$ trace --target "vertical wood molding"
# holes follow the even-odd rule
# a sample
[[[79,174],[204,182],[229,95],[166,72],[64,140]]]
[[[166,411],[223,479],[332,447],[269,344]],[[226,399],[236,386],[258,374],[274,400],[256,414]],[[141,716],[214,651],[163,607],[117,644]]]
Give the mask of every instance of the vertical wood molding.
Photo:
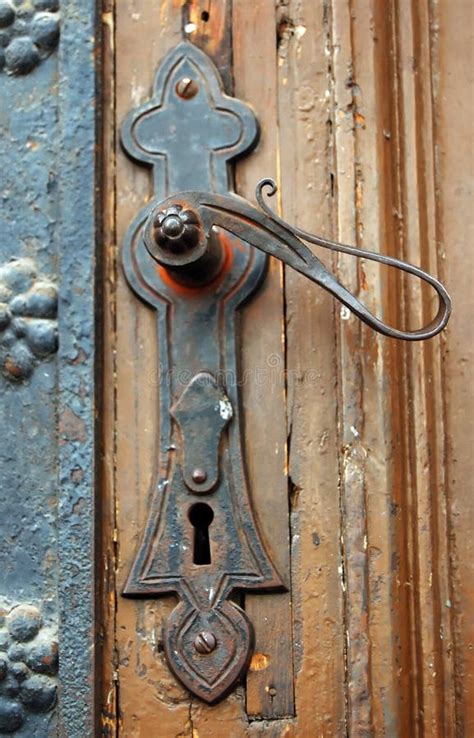
[[[356,735],[369,733],[453,735],[452,670],[450,659],[450,627],[446,605],[449,595],[446,507],[443,468],[444,433],[441,403],[440,340],[407,348],[370,335],[364,327],[354,332],[341,314],[340,416],[343,447],[347,450],[359,445],[366,457],[361,474],[345,479],[346,461],[342,473],[345,557],[349,734]],[[399,255],[437,274],[438,269],[434,199],[433,126],[431,110],[430,26],[426,3],[391,3],[384,6],[363,0],[351,3],[333,2],[335,98],[335,154],[337,171],[339,239],[350,240],[353,228],[361,245]],[[419,285],[399,284],[393,274],[377,274],[378,270],[365,263],[360,270],[345,267],[345,258],[338,263],[341,279],[355,287],[372,308],[392,319],[420,325],[432,309]],[[360,586],[367,582],[367,599],[359,600]],[[361,603],[367,620],[359,619]],[[360,373],[353,370],[360,355]],[[354,418],[362,422],[362,431],[354,422]],[[359,489],[359,499],[354,502],[354,492]]]
[[[410,440],[409,469],[413,509],[413,556],[414,605],[416,637],[414,661],[416,665],[418,709],[415,719],[421,733],[442,736],[454,735],[450,615],[446,605],[449,601],[449,570],[445,486],[445,434],[442,405],[441,352],[442,337],[407,350],[407,376],[409,410],[406,417],[406,433]],[[401,2],[396,5],[396,38],[398,57],[401,157],[400,169],[402,200],[404,256],[410,261],[421,264],[432,273],[438,274],[438,250],[435,200],[434,135],[432,105],[432,81],[437,71],[431,67],[430,19],[427,2],[407,4]],[[418,322],[423,320],[432,308],[421,291],[407,285],[407,311]]]
[[[348,735],[401,734],[402,711],[399,702],[397,657],[394,644],[397,610],[392,611],[396,525],[393,513],[393,429],[389,422],[391,386],[390,345],[342,309],[339,313],[339,425],[341,448],[341,507],[343,515],[343,529],[348,715]],[[382,130],[390,125],[386,119],[390,116],[389,21],[378,17],[370,2],[333,3],[333,47],[335,110],[335,161],[336,171],[338,240],[355,242],[365,248],[393,252],[392,220],[386,218],[387,201],[390,197],[390,167],[394,165],[383,148]],[[383,294],[388,282],[372,264],[342,256],[338,261],[339,278],[377,314],[381,314],[387,302]],[[382,83],[386,98],[379,98]]]
[[[370,683],[370,639],[368,633],[369,603],[368,538],[367,533],[366,470],[368,453],[364,440],[365,422],[363,400],[363,382],[361,350],[362,332],[361,322],[338,304],[335,310],[339,312],[338,361],[338,417],[340,440],[340,485],[342,520],[343,571],[345,598],[345,623],[347,686],[347,720],[350,735],[369,735],[372,727],[372,691]],[[337,240],[346,243],[357,243],[361,217],[358,212],[363,194],[361,172],[356,163],[356,128],[362,117],[360,101],[354,91],[357,82],[354,78],[350,4],[335,3],[333,7],[332,26],[334,125],[334,154],[337,219]],[[357,261],[341,255],[338,259],[338,274],[342,283],[360,297],[360,266]]]
[[[245,444],[251,491],[261,528],[276,566],[291,591],[289,544],[285,376],[283,295],[282,291],[283,265],[272,259],[265,282],[253,301],[243,309],[241,317],[241,352],[242,374],[246,378],[241,390],[245,415]],[[233,0],[233,33],[235,93],[254,107],[261,129],[261,140],[257,151],[237,165],[236,176],[237,192],[253,201],[256,183],[264,176],[277,177],[278,148],[279,144],[277,121],[277,63],[275,41],[275,9],[273,0],[259,0],[250,5],[246,0]],[[245,600],[246,610],[255,627],[256,638],[255,655],[247,679],[247,711],[250,717],[273,719],[294,715],[293,633],[291,592],[270,596],[248,595]]]
[[[292,562],[296,683],[297,735],[345,735],[345,684],[342,566],[340,544],[340,506],[338,486],[338,468],[336,348],[335,305],[331,297],[289,269],[285,269],[286,341],[290,496],[291,508]],[[295,0],[281,5],[277,21],[279,87],[278,114],[279,136],[279,178],[282,213],[285,220],[314,232],[329,235],[332,228],[331,156],[330,61],[330,22],[327,3]],[[318,252],[318,257],[331,267],[332,258],[325,252]]]
[[[101,173],[102,177],[103,271],[102,322],[104,345],[102,357],[104,379],[101,398],[101,423],[100,516],[100,569],[102,574],[98,579],[101,602],[100,634],[101,638],[101,664],[97,671],[101,691],[100,710],[101,729],[104,736],[115,738],[118,732],[119,688],[117,668],[116,629],[116,571],[118,562],[117,515],[115,494],[117,441],[115,433],[116,393],[115,382],[108,379],[117,376],[117,336],[116,293],[118,277],[118,265],[116,223],[116,157],[117,135],[115,127],[116,99],[115,60],[115,13],[114,0],[104,0],[102,16],[102,148]]]
[[[467,1],[433,0],[428,3],[431,38],[433,107],[435,129],[434,152],[436,214],[436,232],[440,273],[453,294],[453,317],[442,340],[443,415],[445,422],[445,470],[444,489],[440,499],[447,506],[447,538],[451,563],[449,589],[441,592],[442,629],[447,619],[447,633],[443,635],[446,669],[446,689],[452,688],[447,681],[454,669],[455,722],[451,732],[457,736],[474,734],[474,596],[473,592],[474,566],[472,523],[474,519],[474,497],[472,493],[472,480],[474,476],[474,455],[472,451],[474,432],[474,395],[472,389],[472,367],[474,363],[474,347],[472,336],[474,254],[470,245],[474,235],[474,221],[472,215],[473,184],[472,141],[472,121],[474,90],[472,71],[474,63],[474,6]],[[452,708],[446,715],[452,721]]]

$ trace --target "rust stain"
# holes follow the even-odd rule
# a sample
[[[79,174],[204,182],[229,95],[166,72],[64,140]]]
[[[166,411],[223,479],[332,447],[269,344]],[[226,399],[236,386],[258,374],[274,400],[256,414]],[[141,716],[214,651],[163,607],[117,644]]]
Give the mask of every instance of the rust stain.
[[[51,646],[51,653],[47,655],[44,656],[41,660],[41,661],[44,665],[48,667],[54,662],[57,657],[58,651],[58,644],[54,641]]]
[[[11,356],[8,356],[5,361],[4,368],[5,372],[11,376],[17,379],[21,378],[23,375],[23,371],[14,361]]]
[[[62,440],[85,442],[87,439],[87,432],[84,420],[74,413],[70,408],[66,408],[63,412],[60,418],[60,435]]]
[[[26,144],[26,148],[32,151],[36,151],[40,148],[41,144],[37,141],[35,140],[29,139]]]
[[[45,554],[43,559],[42,566],[43,570],[47,572],[51,571],[57,563],[57,559],[56,555],[54,551],[50,549],[48,549]],[[1,612],[0,614],[0,621],[1,619]]]
[[[156,267],[161,279],[167,284],[173,288],[175,292],[184,296],[200,298],[204,294],[215,290],[217,285],[222,282],[224,277],[228,273],[232,266],[233,258],[233,249],[232,245],[224,233],[220,233],[219,236],[225,250],[223,264],[221,269],[213,281],[204,287],[200,286],[196,287],[187,286],[177,282],[166,268],[159,265]]]
[[[86,361],[88,357],[84,350],[80,347],[77,352],[77,354],[75,358],[70,362],[73,365],[78,365],[82,364]]]

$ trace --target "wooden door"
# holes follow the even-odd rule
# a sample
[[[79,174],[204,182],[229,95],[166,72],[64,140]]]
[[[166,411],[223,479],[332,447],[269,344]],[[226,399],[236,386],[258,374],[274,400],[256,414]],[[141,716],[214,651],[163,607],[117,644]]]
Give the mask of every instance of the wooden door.
[[[105,0],[102,12],[102,107],[101,132],[103,241],[103,391],[100,413],[103,455],[100,494],[102,556],[100,565],[101,641],[99,672],[102,735],[126,738],[277,736],[469,736],[473,733],[472,684],[472,576],[471,501],[472,455],[467,426],[473,418],[469,366],[472,350],[469,312],[472,302],[466,258],[473,262],[468,238],[470,153],[472,6],[469,0],[383,0]],[[125,156],[117,133],[128,111],[149,99],[155,70],[166,53],[185,37],[205,51],[218,67],[227,91],[252,105],[262,128],[258,150],[235,166],[236,192],[252,200],[256,182],[266,175],[277,179],[280,193],[278,207],[284,219],[312,232],[407,259],[445,280],[454,298],[454,318],[441,338],[410,345],[378,336],[317,287],[273,259],[263,288],[242,310],[240,349],[247,471],[261,533],[289,589],[285,594],[247,594],[244,605],[257,637],[248,673],[226,699],[210,707],[188,693],[170,671],[163,654],[162,626],[175,604],[174,598],[124,599],[121,594],[148,515],[150,482],[156,461],[159,358],[153,312],[137,299],[125,281],[118,256],[127,226],[153,193],[150,173]],[[432,307],[430,295],[392,271],[344,256],[337,258],[318,254],[341,281],[391,324],[414,327],[426,323]]]

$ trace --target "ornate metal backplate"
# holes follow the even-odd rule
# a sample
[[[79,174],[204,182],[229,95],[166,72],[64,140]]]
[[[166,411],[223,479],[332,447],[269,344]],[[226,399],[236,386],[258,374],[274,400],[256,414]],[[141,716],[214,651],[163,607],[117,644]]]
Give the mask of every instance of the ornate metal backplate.
[[[209,703],[220,699],[234,684],[250,660],[253,638],[252,627],[243,610],[230,597],[238,590],[283,589],[282,582],[269,557],[256,524],[243,460],[237,374],[237,310],[256,290],[265,272],[266,256],[231,234],[217,228],[214,233],[222,258],[213,280],[204,287],[183,284],[152,258],[143,241],[143,226],[151,211],[170,193],[199,188],[223,194],[232,190],[229,163],[253,148],[257,141],[258,128],[252,111],[243,103],[225,95],[216,69],[205,55],[189,43],[182,43],[164,59],[157,73],[152,100],[127,117],[121,138],[129,155],[153,167],[155,197],[138,215],[126,235],[123,252],[124,271],[133,290],[156,311],[160,362],[160,431],[156,476],[151,482],[149,519],[123,595],[153,597],[176,592],[180,600],[165,626],[164,640],[167,659],[174,673],[190,690]]]

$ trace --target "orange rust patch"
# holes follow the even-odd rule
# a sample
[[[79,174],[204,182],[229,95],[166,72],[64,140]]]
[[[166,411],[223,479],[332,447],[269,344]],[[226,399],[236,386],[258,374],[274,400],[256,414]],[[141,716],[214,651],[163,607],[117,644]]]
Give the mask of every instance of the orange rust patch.
[[[22,375],[22,371],[20,367],[16,364],[10,356],[8,356],[5,361],[4,367],[6,372],[15,378],[20,378]]]
[[[211,291],[219,284],[231,268],[233,260],[233,252],[232,247],[227,238],[222,234],[219,235],[224,248],[224,261],[221,269],[213,281],[207,285],[202,287],[194,287],[186,286],[176,281],[164,267],[158,265],[157,269],[161,279],[177,293],[187,297],[200,297],[201,295]]]

